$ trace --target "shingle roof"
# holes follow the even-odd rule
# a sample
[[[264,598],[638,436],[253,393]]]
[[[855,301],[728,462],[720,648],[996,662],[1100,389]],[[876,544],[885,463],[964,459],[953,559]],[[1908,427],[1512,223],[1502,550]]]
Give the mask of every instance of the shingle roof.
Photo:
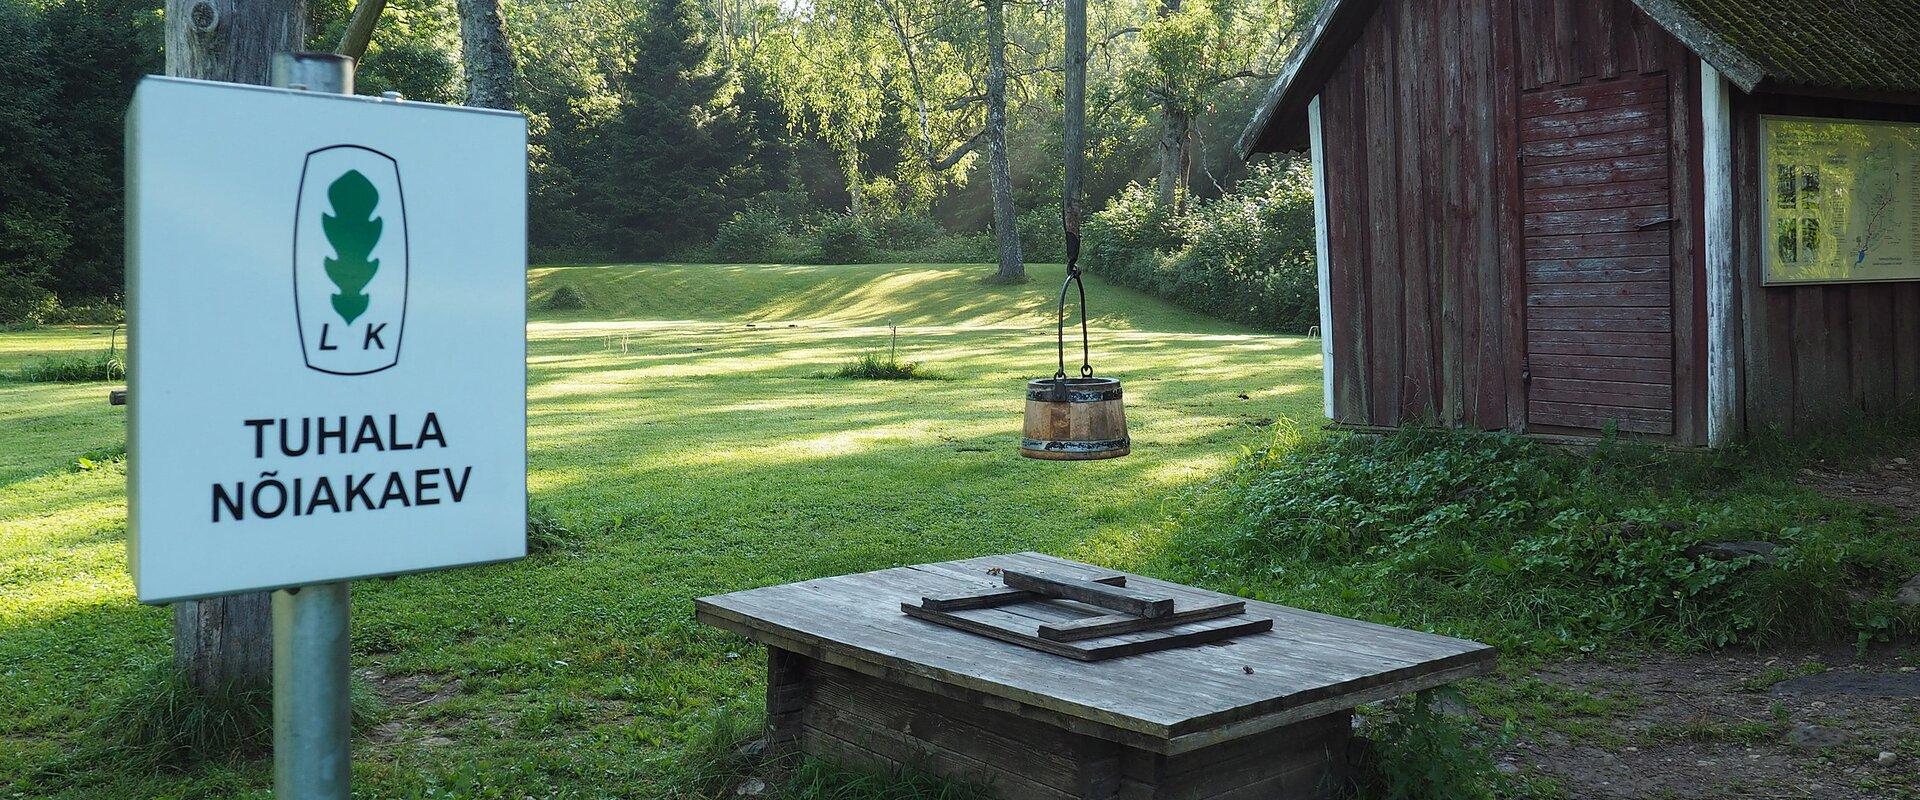
[[[1920,0],[1634,0],[1646,12],[1747,92],[1767,86],[1796,87],[1869,93],[1904,94],[1920,93]]]
[[[1920,103],[1920,0],[1632,0],[1642,10],[1745,92],[1793,89]],[[1306,106],[1340,55],[1356,39],[1381,0],[1321,0],[1320,10],[1239,142],[1242,154],[1304,145]]]

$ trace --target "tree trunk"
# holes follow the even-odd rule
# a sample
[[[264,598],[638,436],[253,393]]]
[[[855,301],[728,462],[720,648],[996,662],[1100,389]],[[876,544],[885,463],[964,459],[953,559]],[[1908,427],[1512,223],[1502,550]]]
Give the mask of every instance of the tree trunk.
[[[262,85],[270,83],[273,55],[301,49],[304,41],[305,0],[167,0],[165,6],[165,70],[171,76]],[[174,666],[203,691],[267,689],[271,682],[271,594],[260,592],[173,603]]]
[[[1006,141],[1006,110],[1007,76],[1004,0],[985,0],[989,60],[986,83],[987,105],[986,131],[990,165],[994,228],[998,243],[999,265],[996,278],[1003,282],[1024,282],[1026,277],[1017,230]]]
[[[1160,205],[1178,210],[1184,208],[1188,197],[1189,149],[1192,133],[1192,119],[1183,111],[1171,104],[1163,104],[1163,133],[1159,144],[1160,166],[1158,185],[1158,197]]]
[[[1084,184],[1085,99],[1087,72],[1087,19],[1086,0],[1065,0],[1064,105],[1063,143],[1064,181],[1062,202],[1064,226],[1070,242],[1078,237],[1081,227]]]
[[[1191,133],[1192,119],[1170,90],[1163,98],[1161,106],[1163,129],[1159,145],[1160,166],[1158,182],[1158,202],[1161,207],[1178,209],[1184,206],[1186,198],[1186,178],[1187,148]],[[1157,15],[1163,18],[1179,12],[1182,0],[1162,0]]]
[[[501,0],[456,0],[461,34],[464,69],[468,87],[467,106],[509,110],[515,110],[514,93],[516,74],[514,55],[506,28]]]

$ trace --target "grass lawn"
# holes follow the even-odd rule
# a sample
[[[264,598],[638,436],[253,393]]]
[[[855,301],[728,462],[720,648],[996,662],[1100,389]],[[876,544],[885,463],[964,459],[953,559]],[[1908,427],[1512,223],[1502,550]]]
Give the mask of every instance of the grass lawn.
[[[626,797],[667,795],[677,783],[677,753],[713,708],[752,705],[761,682],[762,656],[739,639],[692,623],[691,597],[818,576],[1030,548],[1124,568],[1155,560],[1187,489],[1223,472],[1279,418],[1316,419],[1320,408],[1319,343],[1225,325],[1090,278],[1098,372],[1124,379],[1135,455],[1117,461],[1063,465],[1016,456],[1024,380],[1053,372],[1054,265],[1027,287],[983,286],[988,266],[644,266],[538,268],[531,274],[529,482],[534,502],[579,535],[571,545],[512,564],[356,584],[353,662],[390,701],[355,747],[357,788],[368,797]],[[123,411],[106,405],[106,383],[32,384],[0,380],[0,797],[125,798],[270,797],[266,762],[154,774],[84,755],[92,744],[84,731],[136,673],[169,654],[168,612],[136,605],[124,567],[124,465],[109,456],[124,443]],[[0,335],[0,374],[10,375],[39,355],[104,348],[107,328],[53,328]],[[820,377],[887,344],[890,323],[899,326],[900,354],[945,380],[861,381]],[[543,312],[540,301],[563,284],[587,297],[588,311]]]

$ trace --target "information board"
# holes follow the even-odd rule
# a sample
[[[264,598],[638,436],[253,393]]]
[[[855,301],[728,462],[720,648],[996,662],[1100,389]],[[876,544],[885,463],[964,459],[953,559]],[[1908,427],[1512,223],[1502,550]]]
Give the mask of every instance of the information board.
[[[140,601],[159,602],[513,559],[525,553],[525,120],[516,113],[152,76],[139,84],[128,117],[129,559]]]
[[[1842,120],[1768,116],[1762,118],[1763,173],[1762,184],[1765,284],[1780,284],[1920,280],[1920,125]]]

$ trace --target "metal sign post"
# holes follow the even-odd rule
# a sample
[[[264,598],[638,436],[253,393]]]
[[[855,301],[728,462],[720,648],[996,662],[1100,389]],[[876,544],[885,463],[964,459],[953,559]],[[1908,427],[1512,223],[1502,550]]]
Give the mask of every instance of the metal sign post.
[[[290,800],[346,800],[350,794],[350,726],[349,649],[350,583],[341,582],[274,591],[272,598],[273,674],[273,728],[275,797]]]
[[[350,582],[339,582],[277,590],[272,596],[274,796],[288,800],[348,800],[350,796]],[[271,80],[275,87],[352,95],[354,60],[331,53],[300,52],[276,54]]]

